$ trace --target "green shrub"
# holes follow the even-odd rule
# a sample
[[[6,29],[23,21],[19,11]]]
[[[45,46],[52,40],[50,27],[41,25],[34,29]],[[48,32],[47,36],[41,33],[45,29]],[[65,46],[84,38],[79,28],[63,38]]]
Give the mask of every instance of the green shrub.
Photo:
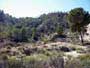
[[[90,68],[90,54],[86,54],[86,55],[79,56],[78,58],[79,58],[81,63],[84,68]]]
[[[48,57],[46,55],[42,54],[34,54],[36,55],[27,56],[22,59],[26,62],[34,60],[38,61],[41,60],[46,60]]]
[[[68,60],[65,65],[65,68],[83,68],[80,61],[78,59],[74,58],[73,58],[69,60]]]

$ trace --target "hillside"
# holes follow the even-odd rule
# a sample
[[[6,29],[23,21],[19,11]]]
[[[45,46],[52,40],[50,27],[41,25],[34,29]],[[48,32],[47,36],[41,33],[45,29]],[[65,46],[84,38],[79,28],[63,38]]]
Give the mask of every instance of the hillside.
[[[90,25],[88,25],[90,22],[90,15],[87,11],[86,13],[83,8],[75,8],[68,13],[64,12],[59,12],[44,14],[40,16],[37,18],[27,17],[17,18],[12,16],[8,14],[5,14],[4,11],[0,11],[0,68],[73,68],[90,68],[90,32],[89,27]]]
[[[1,30],[0,35],[1,40],[3,38],[9,39],[16,42],[21,42],[30,41],[28,42],[32,41],[33,42],[38,41],[42,39],[42,36],[44,39],[44,36],[48,36],[52,34],[57,32],[59,29],[59,28],[63,29],[63,33],[67,32],[66,29],[68,29],[68,24],[66,18],[67,13],[61,12],[54,13],[44,14],[37,18],[25,17],[27,18],[17,18],[13,17],[8,14],[6,14],[2,11],[0,11],[0,32]]]

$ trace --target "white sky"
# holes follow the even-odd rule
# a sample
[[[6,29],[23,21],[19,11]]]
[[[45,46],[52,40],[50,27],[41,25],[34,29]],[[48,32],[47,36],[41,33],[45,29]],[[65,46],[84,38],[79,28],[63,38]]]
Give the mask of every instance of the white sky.
[[[39,0],[39,3],[38,0],[35,1],[35,0],[7,0],[3,2],[1,9],[3,9],[6,13],[9,13],[10,15],[16,16],[16,17],[26,17],[26,16],[30,16],[30,17],[36,17],[42,14],[45,13],[45,12],[48,13],[48,12],[52,12],[53,11],[54,12],[53,9],[54,7],[52,8],[53,4],[52,5],[50,4],[51,1],[50,2],[47,0],[47,1],[45,1],[46,3],[44,5],[44,2],[42,3],[42,1],[44,1],[44,0],[41,1],[41,3],[40,3],[40,0]],[[48,11],[49,9],[50,8],[50,11]],[[46,4],[46,5],[45,5]],[[48,8],[49,7],[49,8]],[[51,7],[51,8],[50,7]]]
[[[90,0],[0,0],[0,9],[4,10],[5,13],[8,13],[13,16],[18,17],[36,17],[44,13],[54,12],[63,11],[68,11],[72,9],[73,8],[78,7],[82,7],[86,10],[90,12]]]

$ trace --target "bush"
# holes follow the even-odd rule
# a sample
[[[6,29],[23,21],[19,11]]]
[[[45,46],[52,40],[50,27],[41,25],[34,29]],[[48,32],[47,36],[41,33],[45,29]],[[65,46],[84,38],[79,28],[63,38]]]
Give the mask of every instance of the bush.
[[[67,61],[65,65],[65,68],[83,68],[79,60],[75,58],[72,59]]]
[[[90,54],[86,54],[86,55],[79,56],[79,58],[83,67],[86,68],[90,68]]]
[[[62,67],[64,63],[63,60],[64,59],[60,56],[51,56],[49,57],[43,54],[34,54],[36,55],[26,56],[21,58],[21,60],[17,60],[17,57],[15,56],[9,57],[7,61],[8,62],[3,61],[3,64],[0,65],[2,66],[6,65],[6,67],[5,66],[4,68],[21,68],[57,68],[55,67],[60,68],[64,68]],[[18,59],[20,59],[19,57]],[[2,67],[1,67],[0,68],[2,68]]]
[[[64,61],[63,57],[59,56],[55,56],[57,57],[50,57],[50,62],[49,63],[51,68],[64,68]]]
[[[62,51],[67,52],[71,51],[71,49],[67,47],[63,46],[59,49]]]

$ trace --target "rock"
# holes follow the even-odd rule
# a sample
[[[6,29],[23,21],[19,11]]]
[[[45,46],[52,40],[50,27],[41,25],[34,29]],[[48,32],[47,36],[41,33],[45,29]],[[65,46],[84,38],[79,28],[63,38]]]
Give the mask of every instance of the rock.
[[[63,46],[59,49],[62,51],[66,52],[70,52],[72,50],[70,48]]]

